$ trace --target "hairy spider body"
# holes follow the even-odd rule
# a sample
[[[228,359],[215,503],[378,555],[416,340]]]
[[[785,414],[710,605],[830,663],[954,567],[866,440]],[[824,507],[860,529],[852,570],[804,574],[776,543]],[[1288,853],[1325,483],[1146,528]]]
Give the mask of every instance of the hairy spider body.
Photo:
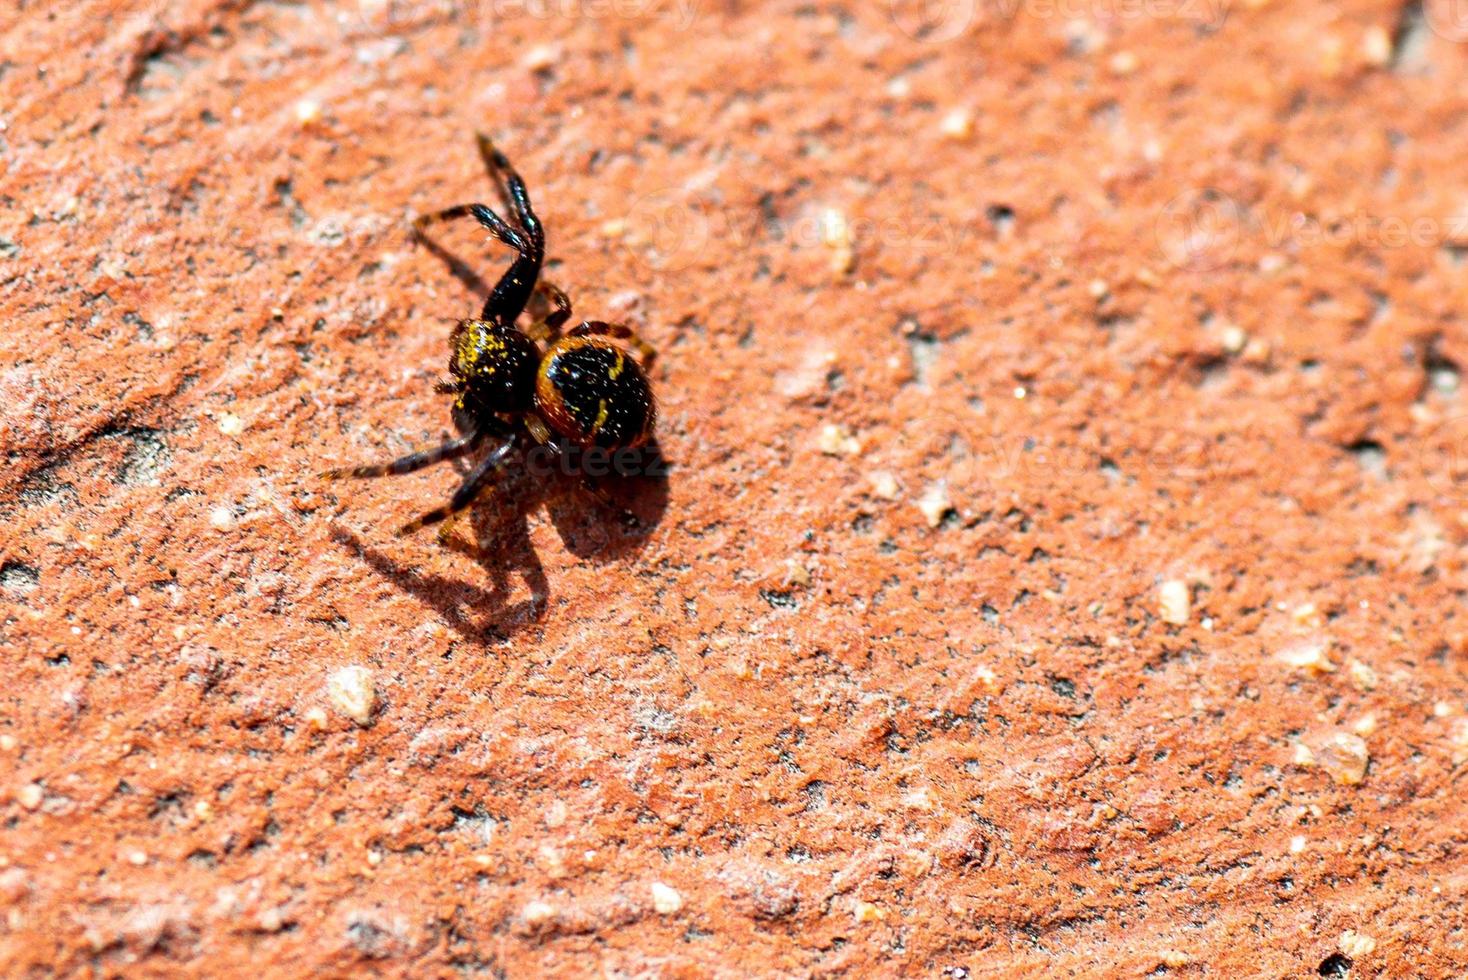
[[[449,368],[457,395],[454,405],[457,416],[477,421],[499,414],[516,414],[531,410],[535,403],[537,370],[542,356],[537,343],[512,325],[488,320],[465,320],[456,328]]]
[[[497,239],[515,249],[517,257],[492,290],[479,317],[459,321],[451,337],[450,379],[439,383],[439,391],[454,395],[452,418],[459,435],[433,448],[388,462],[326,471],[324,479],[366,478],[411,472],[441,461],[473,454],[488,444],[495,446],[473,466],[448,503],[409,523],[398,532],[403,535],[457,515],[490,487],[526,435],[558,455],[570,447],[611,451],[640,447],[652,438],[657,409],[646,371],[656,353],[627,325],[587,320],[561,335],[560,330],[571,317],[571,302],[561,290],[539,280],[544,254],[544,233],[521,178],[485,135],[478,136],[479,151],[491,176],[498,178],[513,224],[482,204],[461,205],[418,218],[414,226],[417,234],[436,222],[472,216]],[[536,292],[544,294],[556,308],[523,331],[516,322]],[[626,341],[636,356],[613,341]]]

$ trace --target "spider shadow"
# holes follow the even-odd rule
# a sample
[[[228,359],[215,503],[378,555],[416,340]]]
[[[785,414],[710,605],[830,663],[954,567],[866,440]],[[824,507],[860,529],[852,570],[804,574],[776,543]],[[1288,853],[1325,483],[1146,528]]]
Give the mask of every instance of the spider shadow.
[[[545,573],[530,537],[529,515],[543,507],[567,551],[581,559],[603,564],[622,559],[642,548],[663,517],[668,499],[668,465],[655,439],[646,447],[616,455],[605,477],[590,462],[572,454],[553,461],[532,449],[521,453],[520,466],[510,466],[492,491],[479,500],[442,545],[475,559],[491,576],[488,588],[438,575],[425,574],[388,556],[348,531],[338,528],[331,533],[338,543],[351,548],[379,574],[439,612],[453,629],[471,641],[505,638],[543,619],[552,597]],[[454,277],[481,301],[492,292],[488,283],[452,251],[416,230],[412,238],[443,263]],[[546,297],[537,291],[525,311],[535,319],[549,312]],[[605,502],[586,491],[582,472],[592,474]],[[516,576],[524,581],[530,597],[514,601]],[[455,467],[463,475],[468,464],[461,460]]]
[[[413,242],[417,245],[423,247],[446,266],[450,274],[482,302],[491,293],[491,287],[477,272],[455,254],[441,245],[432,238],[415,229],[413,233]]]
[[[542,492],[540,499],[564,546],[571,554],[586,560],[603,563],[621,559],[642,548],[665,514],[668,498],[668,464],[656,439],[636,450],[623,450],[610,459],[580,458],[573,453],[537,469],[547,477],[537,484]],[[588,491],[588,482],[598,491],[603,500]],[[591,474],[589,482],[582,474]]]
[[[492,491],[475,503],[459,526],[441,545],[474,559],[489,573],[489,587],[434,574],[426,574],[395,559],[343,528],[332,529],[333,540],[351,549],[381,576],[437,611],[452,629],[471,642],[506,639],[544,618],[552,598],[545,571],[531,540],[529,517],[543,507],[565,548],[576,557],[602,565],[621,560],[641,549],[663,518],[668,500],[668,467],[655,443],[632,456],[632,466],[619,466],[617,472],[597,482],[612,506],[587,493],[580,475],[539,465],[513,467]],[[530,596],[513,601],[516,577],[523,581]]]

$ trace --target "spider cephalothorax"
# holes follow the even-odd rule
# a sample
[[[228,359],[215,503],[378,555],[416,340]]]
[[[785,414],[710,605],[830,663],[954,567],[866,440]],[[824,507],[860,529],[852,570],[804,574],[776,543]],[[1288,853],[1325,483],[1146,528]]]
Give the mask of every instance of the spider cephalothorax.
[[[407,534],[461,512],[490,484],[526,434],[557,455],[570,447],[611,451],[640,447],[651,439],[657,410],[646,372],[656,353],[627,325],[589,320],[561,333],[571,314],[571,302],[560,289],[538,280],[544,256],[544,233],[521,178],[485,135],[478,136],[479,149],[488,170],[498,180],[514,224],[482,204],[461,205],[418,218],[414,229],[420,234],[434,222],[472,216],[497,239],[515,250],[517,257],[490,294],[479,317],[458,322],[451,339],[450,379],[439,384],[440,391],[454,395],[453,419],[459,435],[431,449],[389,462],[327,471],[324,478],[364,478],[410,472],[493,445],[469,473],[448,503],[407,524],[399,533]],[[523,330],[516,322],[537,291],[549,299],[555,309]],[[629,344],[631,353],[614,339]]]

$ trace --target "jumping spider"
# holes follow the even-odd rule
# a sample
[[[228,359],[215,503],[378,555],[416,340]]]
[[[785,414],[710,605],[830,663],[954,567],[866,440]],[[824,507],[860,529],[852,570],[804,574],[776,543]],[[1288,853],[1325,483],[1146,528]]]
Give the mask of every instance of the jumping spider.
[[[562,334],[559,330],[572,316],[571,302],[560,288],[538,281],[544,255],[544,231],[533,210],[523,180],[484,134],[477,136],[480,155],[515,221],[512,225],[482,203],[461,205],[419,217],[413,224],[417,235],[437,222],[472,216],[498,240],[516,250],[515,260],[491,292],[478,319],[460,320],[451,336],[450,379],[438,382],[437,391],[454,395],[452,418],[458,434],[435,447],[385,463],[330,470],[320,475],[325,479],[368,478],[413,472],[442,461],[467,456],[492,443],[494,447],[474,465],[449,501],[400,528],[401,536],[442,521],[441,538],[448,533],[450,519],[470,506],[494,481],[526,434],[558,457],[569,451],[601,450],[608,453],[644,446],[651,438],[657,410],[646,372],[656,352],[625,324],[586,320]],[[555,309],[522,331],[515,322],[536,292],[548,299]],[[637,353],[635,358],[608,337],[624,341]],[[588,487],[606,503],[606,497],[588,478]]]

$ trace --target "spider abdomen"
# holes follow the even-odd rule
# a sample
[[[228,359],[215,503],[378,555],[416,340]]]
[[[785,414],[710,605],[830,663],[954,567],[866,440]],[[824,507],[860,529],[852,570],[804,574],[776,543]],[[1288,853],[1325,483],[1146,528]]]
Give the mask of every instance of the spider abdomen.
[[[651,437],[657,411],[649,382],[640,364],[618,345],[597,337],[572,337],[557,342],[544,354],[537,377],[536,398],[540,412],[556,432],[578,446],[608,449],[630,448],[642,445]]]

